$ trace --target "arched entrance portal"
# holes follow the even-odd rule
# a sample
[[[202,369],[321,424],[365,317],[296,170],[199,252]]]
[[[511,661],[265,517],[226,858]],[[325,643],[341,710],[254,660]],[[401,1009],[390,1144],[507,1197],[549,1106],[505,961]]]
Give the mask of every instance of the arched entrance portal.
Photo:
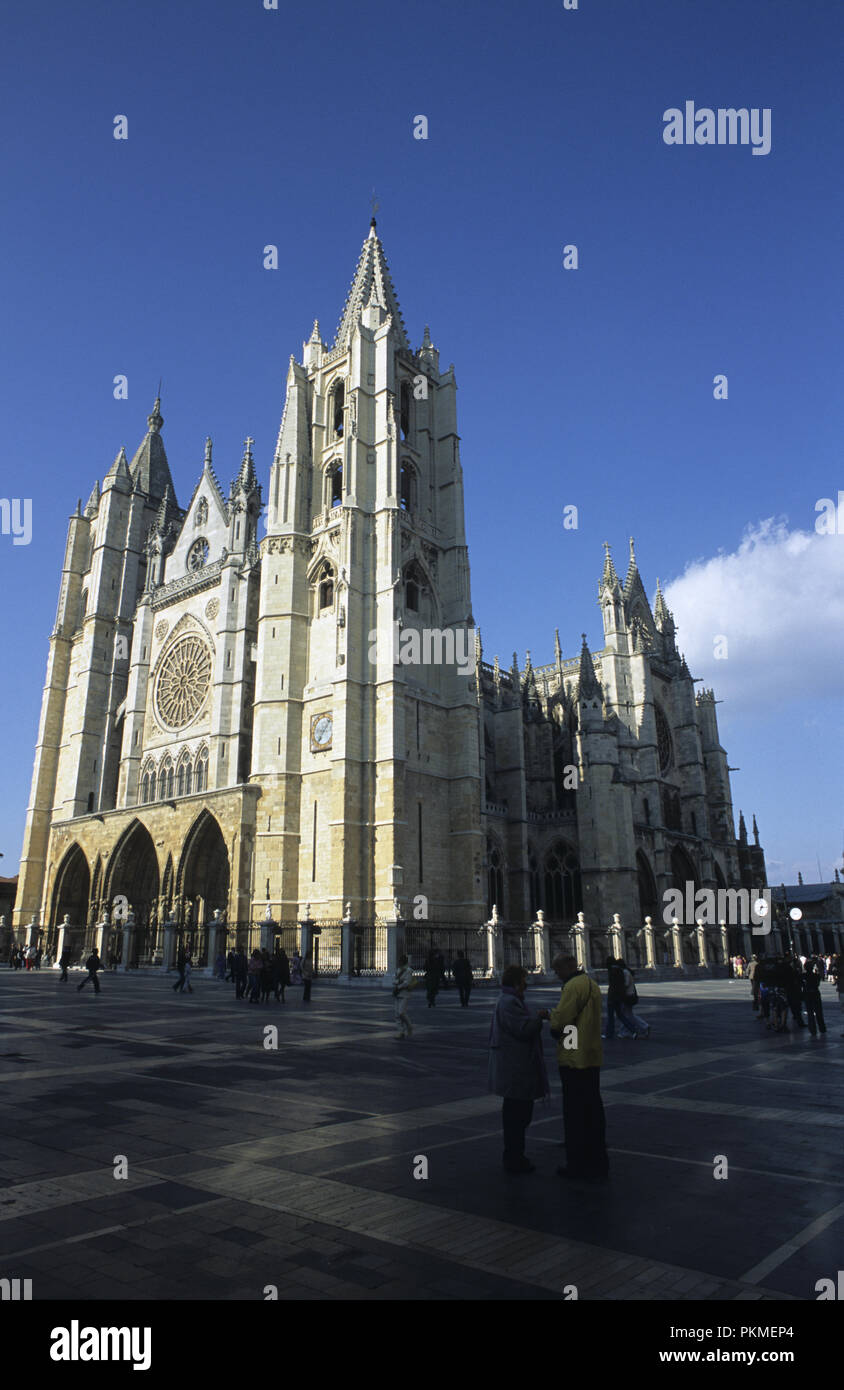
[[[69,916],[71,930],[65,933],[63,948],[74,961],[82,957],[86,943],[86,930],[88,922],[90,895],[90,871],[86,857],[78,845],[74,844],[68,851],[61,864],[56,879],[47,935],[47,946],[54,953],[58,942],[58,928],[62,925],[65,915]]]
[[[230,876],[228,850],[219,824],[209,812],[203,811],[187,836],[178,873],[177,892],[181,907],[180,923],[183,944],[191,949],[195,964],[202,964],[206,949],[206,927],[217,910],[227,914]]]
[[[90,891],[90,870],[84,854],[78,844],[74,844],[64,857],[57,874],[50,919],[51,928],[62,924],[65,915],[69,916],[72,927],[85,927],[88,918]]]
[[[135,928],[132,935],[132,959],[124,964],[135,966],[153,959],[157,943],[159,880],[158,860],[152,839],[146,828],[138,821],[134,821],[118,842],[110,861],[105,880],[105,905],[111,914],[115,896],[125,896],[134,915]],[[119,954],[122,949],[122,935],[119,928],[112,931],[109,949]]]

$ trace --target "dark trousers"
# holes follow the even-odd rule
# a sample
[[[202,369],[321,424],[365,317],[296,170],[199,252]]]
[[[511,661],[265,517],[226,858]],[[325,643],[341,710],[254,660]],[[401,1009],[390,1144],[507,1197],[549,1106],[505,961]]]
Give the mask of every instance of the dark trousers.
[[[532,1119],[534,1104],[533,1100],[503,1098],[502,1108],[502,1122],[504,1142],[503,1160],[505,1167],[519,1167],[525,1156],[525,1132]]]
[[[788,1004],[790,1010],[796,1021],[800,1024],[805,1025],[802,1015],[802,999],[800,993],[792,991],[787,994]]]
[[[805,1003],[809,1030],[813,1036],[819,1031],[824,1034],[826,1030],[821,997],[819,993],[806,994]]]
[[[89,971],[87,977],[76,987],[80,991],[88,982],[93,982],[94,989],[95,993],[101,992],[96,971]]]
[[[608,1158],[605,1139],[605,1117],[600,1092],[600,1067],[560,1067],[567,1160],[567,1170],[574,1176],[592,1178],[606,1177],[608,1171]]]
[[[458,980],[457,985],[458,986],[459,998],[461,1007],[468,1007],[470,995],[472,987],[472,983],[464,982]]]
[[[236,988],[236,998],[243,998],[246,992],[247,976],[238,974],[234,977]]]
[[[173,987],[174,992],[176,992],[184,989],[185,983],[185,974],[184,967],[176,967],[180,970],[179,977]]]
[[[309,1002],[311,997],[312,980],[305,977],[303,984],[303,1002]]]
[[[66,964],[61,966],[61,970],[60,981],[68,981],[68,968]]]

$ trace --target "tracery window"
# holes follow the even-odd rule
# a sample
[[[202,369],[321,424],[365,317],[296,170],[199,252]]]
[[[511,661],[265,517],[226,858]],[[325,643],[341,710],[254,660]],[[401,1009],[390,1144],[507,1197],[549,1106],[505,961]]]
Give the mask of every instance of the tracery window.
[[[660,706],[655,704],[655,713],[657,744],[657,748],[660,770],[663,774],[670,767],[673,756],[672,740],[668,721]]]
[[[194,787],[197,793],[201,792],[207,789],[207,780],[208,754],[207,749],[203,748],[198,755],[195,768]]]
[[[577,856],[567,845],[558,844],[547,854],[544,865],[544,910],[549,919],[559,921],[573,919],[577,911],[582,910],[582,894],[580,864]]]
[[[332,608],[334,603],[335,575],[332,567],[326,560],[321,567],[316,577],[317,601],[318,611],[321,613]]]

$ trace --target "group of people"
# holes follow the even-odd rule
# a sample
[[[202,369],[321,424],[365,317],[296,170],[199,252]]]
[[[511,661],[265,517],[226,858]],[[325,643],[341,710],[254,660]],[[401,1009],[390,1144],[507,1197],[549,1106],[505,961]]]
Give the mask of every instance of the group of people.
[[[447,970],[445,960],[442,951],[435,947],[428,952],[425,962],[424,984],[429,1008],[435,1007],[436,997],[440,990],[448,987]],[[451,972],[458,990],[461,1007],[468,1007],[473,983],[473,973],[471,963],[463,951],[458,950],[452,962]]]
[[[42,948],[33,944],[26,946],[22,946],[12,943],[8,957],[8,968],[15,970],[24,969],[29,970],[33,969],[40,970],[43,959],[47,967],[52,963],[49,954],[45,957]]]
[[[283,947],[278,946],[272,954],[266,949],[254,949],[248,959],[243,945],[229,951],[225,960],[221,954],[217,957],[215,975],[235,984],[236,999],[248,998],[249,1003],[268,1003],[272,994],[278,1002],[285,1003],[285,990],[289,987],[303,986],[303,1002],[310,1002],[314,968],[313,958],[309,951],[303,959],[297,951],[289,959]]]
[[[747,973],[751,983],[751,1005],[758,1019],[765,1022],[767,1029],[780,1033],[788,1031],[789,1012],[798,1028],[807,1026],[812,1037],[827,1033],[820,987],[825,979],[835,984],[844,1020],[844,973],[840,956],[800,956],[788,951],[784,955],[752,957]]]

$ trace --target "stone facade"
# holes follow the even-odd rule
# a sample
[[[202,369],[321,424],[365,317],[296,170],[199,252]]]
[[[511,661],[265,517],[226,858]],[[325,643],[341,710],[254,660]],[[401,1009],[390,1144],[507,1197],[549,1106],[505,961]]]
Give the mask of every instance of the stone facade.
[[[227,497],[215,477],[210,440],[188,507],[179,507],[164,447],[159,400],[131,463],[124,452],[70,520],[56,624],[52,633],[16,908],[16,924],[98,923],[118,898],[130,903],[137,931],[155,939],[166,921],[197,925],[220,911],[230,920],[392,920],[395,900],[408,920],[476,927],[488,919],[537,925],[534,939],[574,927],[579,913],[611,945],[613,914],[636,931],[650,915],[662,941],[661,894],[680,881],[706,886],[765,884],[762,848],[735,837],[727,757],[719,741],[713,692],[699,692],[675,644],[673,620],[660,591],[652,613],[633,554],[622,586],[608,550],[598,596],[604,629],[604,649],[563,658],[558,636],[551,665],[485,664],[472,610],[453,366],[443,370],[427,329],[417,351],[410,347],[381,244],[372,222],[333,343],[324,343],[318,323],[288,372],[286,401],[270,473],[264,539],[257,537],[263,504],[249,440]]]

